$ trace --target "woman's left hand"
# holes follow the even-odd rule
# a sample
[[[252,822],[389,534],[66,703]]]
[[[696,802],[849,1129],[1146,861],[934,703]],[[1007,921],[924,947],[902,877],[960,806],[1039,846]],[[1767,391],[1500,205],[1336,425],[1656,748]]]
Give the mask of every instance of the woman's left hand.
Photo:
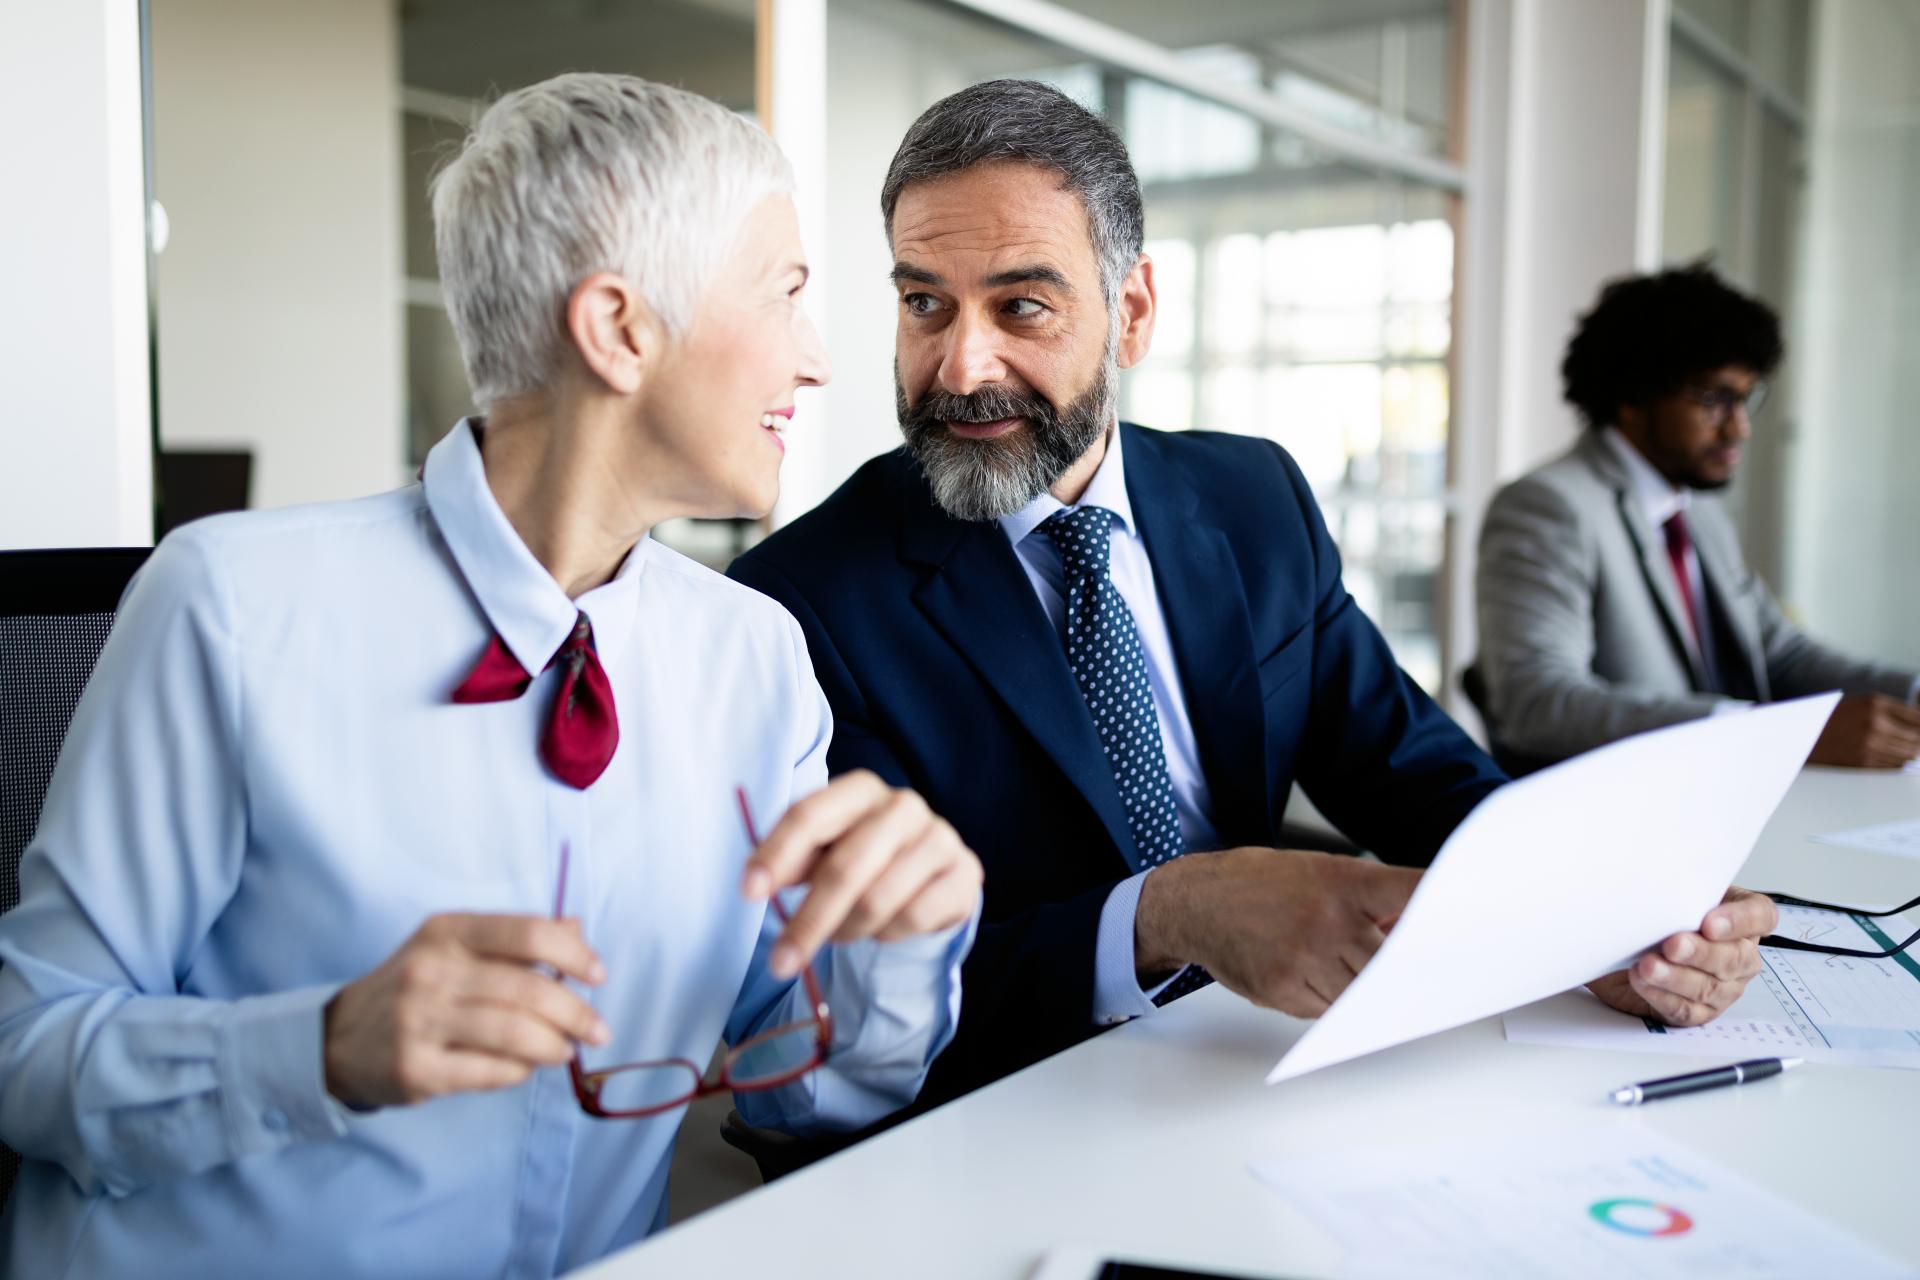
[[[773,950],[769,966],[777,978],[792,977],[827,942],[846,943],[868,938],[892,940],[951,928],[973,913],[983,877],[980,862],[949,823],[935,814],[914,790],[891,787],[867,770],[850,772],[792,806],[749,858],[742,886],[746,895],[757,900],[794,884],[807,883],[811,890]]]

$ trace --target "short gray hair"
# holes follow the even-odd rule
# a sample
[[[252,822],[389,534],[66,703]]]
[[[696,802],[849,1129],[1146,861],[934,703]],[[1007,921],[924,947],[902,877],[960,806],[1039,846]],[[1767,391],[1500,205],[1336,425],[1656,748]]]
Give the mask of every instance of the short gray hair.
[[[890,244],[897,201],[905,187],[962,171],[980,163],[1004,160],[1024,162],[1056,171],[1082,202],[1108,308],[1116,307],[1122,284],[1143,251],[1144,217],[1139,183],[1122,140],[1107,122],[1053,87],[1031,80],[1001,79],[976,84],[938,101],[914,122],[896,151],[883,184],[881,207]]]
[[[480,118],[457,155],[432,179],[431,194],[437,257],[445,300],[478,407],[542,390],[556,377],[567,342],[565,304],[579,282],[598,271],[615,272],[633,284],[673,336],[685,333],[700,296],[746,216],[765,196],[793,191],[792,169],[772,139],[756,124],[699,95],[628,76],[573,72],[513,91],[495,102]]]

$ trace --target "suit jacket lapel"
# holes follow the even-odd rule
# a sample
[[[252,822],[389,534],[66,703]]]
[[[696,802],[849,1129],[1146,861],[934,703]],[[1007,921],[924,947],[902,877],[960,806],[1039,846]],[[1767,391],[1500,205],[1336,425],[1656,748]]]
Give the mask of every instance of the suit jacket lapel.
[[[957,648],[1092,807],[1130,868],[1138,861],[1125,809],[1091,716],[1065,657],[1064,649],[1003,531],[994,523],[964,523],[945,516],[922,490],[907,497],[901,544],[903,558],[933,569],[914,592],[915,604]]]
[[[1716,621],[1730,629],[1735,646],[1747,667],[1759,699],[1765,702],[1770,696],[1762,641],[1751,614],[1733,607],[1735,579],[1731,556],[1725,555],[1717,511],[1702,518],[1701,506],[1695,503],[1696,517],[1692,523],[1695,550],[1708,594],[1717,599]]]
[[[1148,434],[1126,425],[1127,493],[1151,558],[1156,587],[1168,626],[1182,688],[1212,802],[1214,825],[1224,840],[1249,842],[1271,838],[1263,705],[1244,585],[1224,533],[1201,518],[1201,496],[1171,467]]]
[[[1688,667],[1696,687],[1707,687],[1708,674],[1691,640],[1694,631],[1687,621],[1663,535],[1652,527],[1634,498],[1629,478],[1594,431],[1590,430],[1580,442],[1590,461],[1613,488],[1619,515],[1637,551],[1647,584],[1665,620],[1672,642]]]

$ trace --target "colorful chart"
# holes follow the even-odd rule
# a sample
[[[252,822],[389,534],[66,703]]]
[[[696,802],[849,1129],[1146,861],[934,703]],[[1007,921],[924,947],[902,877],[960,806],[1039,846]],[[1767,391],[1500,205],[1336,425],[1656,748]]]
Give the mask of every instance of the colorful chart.
[[[1628,1235],[1646,1237],[1674,1237],[1688,1232],[1694,1224],[1687,1214],[1672,1206],[1641,1198],[1616,1198],[1596,1202],[1589,1207],[1590,1216],[1609,1229]]]

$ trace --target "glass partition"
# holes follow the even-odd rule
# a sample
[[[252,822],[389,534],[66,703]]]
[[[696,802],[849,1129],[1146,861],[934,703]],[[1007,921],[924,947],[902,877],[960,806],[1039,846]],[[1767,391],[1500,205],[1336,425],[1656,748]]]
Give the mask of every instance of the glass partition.
[[[832,340],[843,383],[850,363],[874,388],[830,387],[832,430],[845,435],[839,470],[895,443],[889,372],[893,323],[877,197],[886,162],[913,117],[947,92],[1000,74],[1040,78],[1108,117],[1126,140],[1142,183],[1161,308],[1151,356],[1122,378],[1122,415],[1148,426],[1257,434],[1287,447],[1308,475],[1343,553],[1350,590],[1387,635],[1404,667],[1432,691],[1443,679],[1437,594],[1445,543],[1454,239],[1448,192],[1370,170],[1253,115],[947,6],[829,0],[829,58],[844,49],[887,71],[862,77],[830,68],[829,115],[835,225]],[[1069,7],[1145,39],[1211,80],[1255,89],[1421,155],[1440,150],[1448,125],[1452,9],[1440,3],[1368,6],[1365,15],[1340,6],[1213,3],[1167,6],[1086,2]]]

